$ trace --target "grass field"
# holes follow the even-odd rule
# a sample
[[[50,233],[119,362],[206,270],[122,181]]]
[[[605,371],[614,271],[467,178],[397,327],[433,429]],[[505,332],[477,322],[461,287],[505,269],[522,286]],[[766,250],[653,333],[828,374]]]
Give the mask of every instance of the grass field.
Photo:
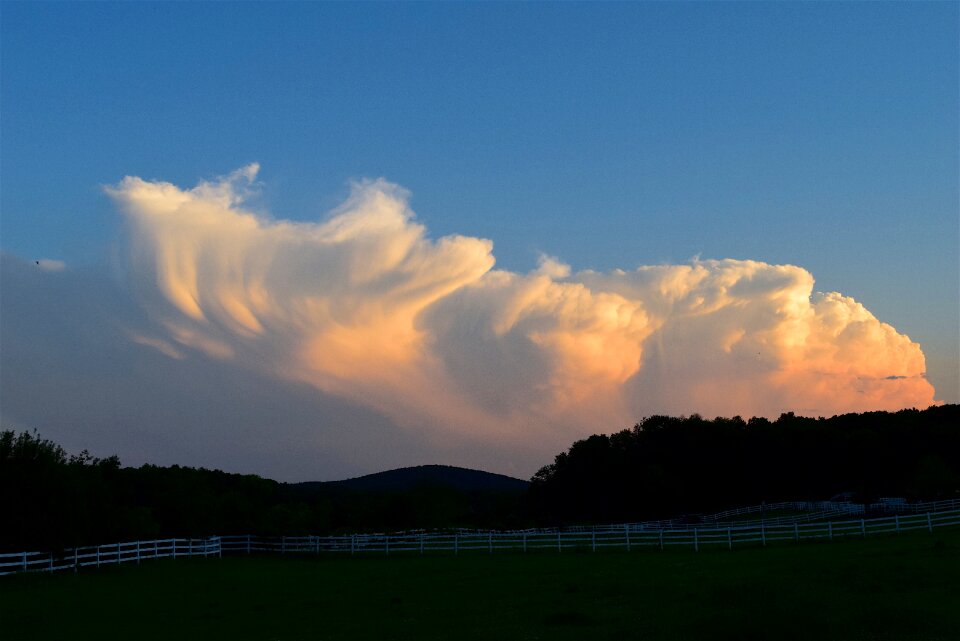
[[[960,529],[819,544],[697,553],[687,550],[590,553],[382,557],[242,557],[146,562],[142,565],[73,574],[16,576],[0,580],[0,637],[5,641],[36,639],[592,639],[831,639],[960,640]]]

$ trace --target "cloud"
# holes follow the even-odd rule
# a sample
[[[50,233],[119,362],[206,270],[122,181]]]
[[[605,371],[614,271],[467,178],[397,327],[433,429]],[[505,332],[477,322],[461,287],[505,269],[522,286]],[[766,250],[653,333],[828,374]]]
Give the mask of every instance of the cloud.
[[[64,261],[52,259],[41,259],[35,262],[35,263],[41,270],[51,272],[58,272],[64,270],[66,266]]]
[[[820,414],[931,405],[935,400],[919,346],[845,295],[813,292],[813,275],[799,267],[740,260],[693,260],[689,264],[645,266],[632,271],[578,272],[548,256],[529,274],[496,270],[491,241],[457,235],[432,240],[409,208],[407,192],[383,180],[357,183],[348,200],[325,220],[311,223],[276,220],[243,208],[260,167],[254,165],[190,189],[129,176],[108,190],[124,214],[130,231],[130,281],[148,316],[164,334],[133,339],[172,357],[200,354],[272,377],[301,383],[384,415],[403,428],[442,443],[491,442],[545,448],[544,459],[575,437],[623,426],[651,413],[775,416],[784,410]]]
[[[170,358],[177,360],[182,360],[186,358],[184,354],[165,340],[142,335],[131,332],[128,334],[131,341],[137,344],[152,348],[156,350],[160,353]]]
[[[332,480],[407,465],[434,462],[478,465],[522,475],[538,463],[532,455],[502,464],[504,453],[493,448],[439,449],[418,436],[401,430],[377,412],[322,392],[306,384],[284,380],[254,368],[238,367],[235,360],[210,357],[203,350],[184,346],[165,334],[165,326],[151,320],[125,283],[94,267],[68,269],[51,275],[36,269],[35,262],[0,253],[0,372],[0,424],[6,429],[37,430],[74,453],[86,449],[99,456],[119,455],[124,464],[190,465],[263,475],[285,481]]]

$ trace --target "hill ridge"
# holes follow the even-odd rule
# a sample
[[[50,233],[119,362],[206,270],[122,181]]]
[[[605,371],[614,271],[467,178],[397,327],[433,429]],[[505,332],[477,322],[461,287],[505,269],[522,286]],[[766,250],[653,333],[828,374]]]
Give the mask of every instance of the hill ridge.
[[[493,472],[440,464],[425,464],[391,469],[341,480],[321,482],[305,482],[292,485],[303,488],[341,488],[356,491],[397,492],[407,491],[420,486],[439,486],[462,491],[521,491],[529,485],[528,481]]]

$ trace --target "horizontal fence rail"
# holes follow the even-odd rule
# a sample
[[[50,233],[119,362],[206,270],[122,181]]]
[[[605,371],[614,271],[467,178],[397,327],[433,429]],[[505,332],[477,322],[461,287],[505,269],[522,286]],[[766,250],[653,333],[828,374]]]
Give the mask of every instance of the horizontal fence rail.
[[[208,557],[221,555],[220,536],[206,538],[180,538],[105,544],[100,545],[67,549],[60,552],[24,552],[0,554],[0,576],[20,572],[49,572],[61,570],[75,570],[86,567],[97,567],[139,562],[146,559],[198,556]]]
[[[632,550],[642,548],[669,549],[685,547],[696,551],[812,541],[821,541],[923,530],[933,532],[934,528],[960,526],[960,508],[869,518],[860,518],[811,522],[775,523],[759,520],[743,523],[717,522],[695,526],[651,528],[644,524],[628,524],[557,530],[416,532],[385,534],[359,534],[335,536],[277,536],[229,535],[200,538],[180,538],[107,544],[69,549],[59,552],[24,552],[0,554],[0,575],[28,572],[48,572],[118,565],[157,558],[220,557],[224,554],[314,554],[329,553],[378,555],[444,553],[456,555],[463,553],[596,551],[606,549]]]
[[[381,534],[359,534],[340,536],[292,536],[270,537],[250,535],[221,536],[220,543],[223,553],[296,553],[305,554],[338,553],[350,554],[453,553],[484,551],[491,553],[500,551],[525,552],[540,550],[563,551],[595,551],[606,548],[626,550],[645,547],[662,549],[685,546],[698,551],[702,548],[726,548],[817,540],[828,540],[921,530],[960,525],[960,509],[948,511],[819,522],[772,525],[754,522],[747,525],[711,525],[682,529],[636,530],[627,525],[579,531],[563,530],[553,531],[460,532]]]

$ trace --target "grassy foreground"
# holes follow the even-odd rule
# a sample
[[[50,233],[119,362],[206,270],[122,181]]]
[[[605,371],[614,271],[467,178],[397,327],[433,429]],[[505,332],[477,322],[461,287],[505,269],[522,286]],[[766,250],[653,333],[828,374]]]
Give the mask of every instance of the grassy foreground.
[[[17,576],[0,580],[0,636],[6,641],[34,639],[425,639],[925,639],[960,640],[960,529],[940,532],[728,552],[656,551],[518,554],[371,558],[248,557],[145,562],[141,565],[74,574]]]

